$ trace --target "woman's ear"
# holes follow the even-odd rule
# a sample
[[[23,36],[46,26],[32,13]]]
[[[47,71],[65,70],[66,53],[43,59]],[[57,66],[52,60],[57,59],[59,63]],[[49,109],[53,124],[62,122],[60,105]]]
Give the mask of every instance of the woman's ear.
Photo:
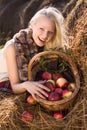
[[[33,28],[34,24],[34,21],[31,21],[29,26],[31,27],[29,28]]]

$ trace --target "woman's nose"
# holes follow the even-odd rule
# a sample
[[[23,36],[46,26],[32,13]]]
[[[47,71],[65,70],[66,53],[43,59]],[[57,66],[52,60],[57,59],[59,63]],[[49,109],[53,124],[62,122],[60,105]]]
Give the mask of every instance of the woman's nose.
[[[43,39],[46,39],[48,37],[48,33],[46,32],[44,32],[43,35]]]

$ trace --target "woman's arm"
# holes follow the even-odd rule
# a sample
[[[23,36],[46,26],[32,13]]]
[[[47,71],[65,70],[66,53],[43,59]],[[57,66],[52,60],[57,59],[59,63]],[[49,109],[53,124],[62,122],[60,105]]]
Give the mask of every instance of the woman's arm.
[[[8,71],[9,77],[13,91],[15,92],[13,93],[22,93],[26,91],[27,91],[32,94],[32,95],[35,99],[35,95],[37,95],[41,97],[42,98],[46,98],[44,97],[49,95],[45,92],[47,91],[50,91],[48,88],[42,85],[43,82],[34,82],[28,81],[21,83],[20,82],[19,76],[18,73],[17,63],[16,58],[16,54],[14,44],[10,44],[6,47],[5,51],[5,55]]]

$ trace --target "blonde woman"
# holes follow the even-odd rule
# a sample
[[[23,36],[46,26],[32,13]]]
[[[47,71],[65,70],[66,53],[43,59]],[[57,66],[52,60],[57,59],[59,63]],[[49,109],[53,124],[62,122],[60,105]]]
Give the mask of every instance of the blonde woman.
[[[38,82],[34,81],[29,81],[28,78],[28,64],[30,60],[33,56],[39,52],[46,50],[48,50],[51,48],[63,48],[63,49],[68,46],[67,42],[66,31],[64,25],[64,19],[60,11],[53,7],[47,7],[40,10],[33,16],[29,22],[29,24],[28,28],[20,30],[18,33],[14,35],[14,36],[11,40],[6,43],[5,47],[1,50],[0,55],[0,84],[1,88],[4,88],[7,84],[7,82],[9,82],[8,87],[10,85],[14,93],[18,94],[22,93],[26,91],[30,93],[33,97],[35,100],[37,95],[44,99],[48,96],[47,92],[51,91],[46,87],[45,87],[41,84],[45,81]]]

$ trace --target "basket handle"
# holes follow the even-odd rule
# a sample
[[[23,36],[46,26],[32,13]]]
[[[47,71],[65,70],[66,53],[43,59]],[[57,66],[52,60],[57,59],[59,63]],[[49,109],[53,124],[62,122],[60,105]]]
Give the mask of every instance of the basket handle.
[[[29,63],[28,66],[28,79],[30,80],[34,79],[32,77],[32,67],[33,63],[39,60],[41,56],[50,55],[54,55],[61,56],[61,57],[66,59],[68,61],[72,68],[74,76],[76,77],[78,75],[78,71],[76,66],[74,62],[71,58],[72,57],[70,57],[66,54],[62,52],[54,51],[43,51],[45,52],[41,52],[32,57],[32,58]]]

